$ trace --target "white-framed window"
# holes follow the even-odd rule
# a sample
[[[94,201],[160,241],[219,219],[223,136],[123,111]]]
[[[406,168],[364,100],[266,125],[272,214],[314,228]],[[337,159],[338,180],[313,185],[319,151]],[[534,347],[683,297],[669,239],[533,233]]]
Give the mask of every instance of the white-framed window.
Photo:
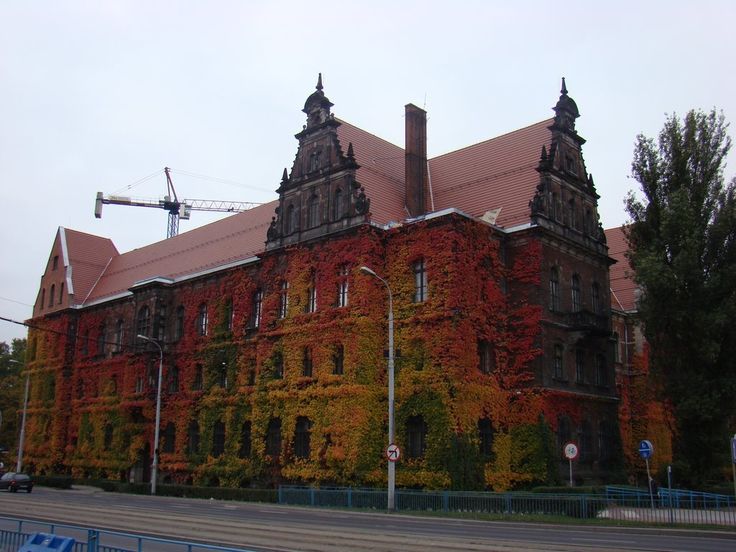
[[[337,307],[344,307],[348,306],[348,282],[349,268],[347,265],[343,265],[339,268],[338,275],[338,280],[337,301],[336,303]]]
[[[286,281],[282,281],[280,286],[279,297],[279,301],[278,318],[282,319],[286,318],[288,311],[288,299],[289,283]]]
[[[208,316],[207,307],[206,303],[201,303],[198,308],[196,323],[196,331],[199,336],[206,336],[208,329]]]
[[[257,289],[257,290],[253,292],[252,299],[250,323],[250,328],[257,328],[260,326],[262,311],[262,304],[263,294],[261,289]]]
[[[418,303],[426,301],[428,297],[428,279],[424,259],[419,259],[412,264],[414,279],[414,293],[413,302]]]

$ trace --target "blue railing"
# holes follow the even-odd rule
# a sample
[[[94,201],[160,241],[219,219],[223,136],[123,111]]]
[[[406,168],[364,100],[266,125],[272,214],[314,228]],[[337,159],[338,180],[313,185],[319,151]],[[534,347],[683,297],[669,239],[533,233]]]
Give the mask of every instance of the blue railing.
[[[75,539],[74,552],[141,552],[166,545],[166,550],[175,550],[180,549],[187,552],[194,552],[199,550],[215,552],[257,552],[251,549],[232,548],[188,541],[161,538],[92,528],[68,524],[52,523],[0,516],[0,551],[5,552],[15,552],[25,543],[29,536],[37,532],[50,533]]]
[[[661,495],[652,501],[647,490],[628,487],[608,487],[603,494],[555,494],[515,492],[511,493],[395,490],[395,510],[404,511],[464,512],[510,515],[549,515],[583,519],[596,518],[671,524],[701,524],[736,526],[736,510],[733,499],[724,495],[709,495],[705,493],[695,493],[691,499],[685,490],[679,495]],[[278,490],[278,500],[280,504],[325,507],[360,508],[384,511],[387,506],[386,490],[355,488],[325,488],[290,486],[281,486]],[[696,495],[707,495],[709,500]]]

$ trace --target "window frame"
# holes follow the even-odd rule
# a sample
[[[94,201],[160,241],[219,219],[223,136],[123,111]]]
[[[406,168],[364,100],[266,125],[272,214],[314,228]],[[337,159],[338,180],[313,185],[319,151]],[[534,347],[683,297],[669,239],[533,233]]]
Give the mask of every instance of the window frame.
[[[412,263],[412,269],[414,281],[414,286],[413,303],[422,303],[427,301],[428,297],[428,277],[426,267],[426,263],[424,258],[420,258]]]

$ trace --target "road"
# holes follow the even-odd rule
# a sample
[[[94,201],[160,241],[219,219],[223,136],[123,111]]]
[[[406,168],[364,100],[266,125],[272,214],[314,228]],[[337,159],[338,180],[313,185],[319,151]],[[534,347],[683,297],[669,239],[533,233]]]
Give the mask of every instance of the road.
[[[736,549],[736,532],[602,527],[478,521],[443,518],[291,507],[267,504],[128,495],[86,489],[64,490],[36,488],[33,493],[0,493],[0,515],[65,523],[250,549],[266,552],[398,552],[438,551],[443,552],[474,551],[619,551],[623,550],[711,552]]]

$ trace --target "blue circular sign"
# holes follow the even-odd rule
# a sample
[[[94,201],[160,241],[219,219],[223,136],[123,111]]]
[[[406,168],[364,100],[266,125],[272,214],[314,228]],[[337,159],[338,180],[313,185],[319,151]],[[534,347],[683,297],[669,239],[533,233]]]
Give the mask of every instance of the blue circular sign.
[[[643,459],[650,459],[654,451],[654,448],[652,444],[649,440],[642,440],[639,444],[638,452]]]

